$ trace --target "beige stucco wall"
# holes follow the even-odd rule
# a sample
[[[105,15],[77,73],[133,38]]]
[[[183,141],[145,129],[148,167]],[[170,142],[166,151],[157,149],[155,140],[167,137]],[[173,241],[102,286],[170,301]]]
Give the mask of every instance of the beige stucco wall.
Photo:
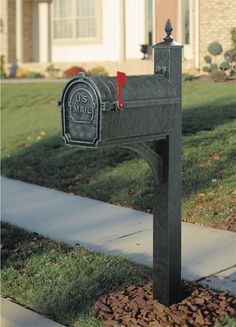
[[[204,0],[200,0],[200,59],[201,69],[205,64],[203,58],[207,53],[207,48],[209,44],[214,41],[218,41],[222,46],[224,51],[228,50],[232,47],[231,36],[230,32],[234,26],[236,28],[236,0],[229,0],[225,1],[219,0],[214,0],[208,1]],[[223,56],[219,57],[219,61],[223,61]]]

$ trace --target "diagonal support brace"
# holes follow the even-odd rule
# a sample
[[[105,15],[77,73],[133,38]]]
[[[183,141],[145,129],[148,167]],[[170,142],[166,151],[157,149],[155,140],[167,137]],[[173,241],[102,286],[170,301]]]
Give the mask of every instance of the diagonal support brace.
[[[133,144],[125,144],[119,147],[121,147],[126,148],[130,150],[134,151],[139,154],[142,158],[146,160],[150,167],[152,171],[154,179],[155,184],[158,185],[162,184],[162,170],[163,172],[162,158],[159,154],[150,148],[147,144],[143,143],[135,143]]]

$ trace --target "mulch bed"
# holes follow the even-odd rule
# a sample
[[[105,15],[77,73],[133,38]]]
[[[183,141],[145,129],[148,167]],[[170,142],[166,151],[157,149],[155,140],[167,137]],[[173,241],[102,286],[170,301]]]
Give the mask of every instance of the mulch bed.
[[[164,306],[156,300],[152,300],[152,283],[150,281],[142,287],[133,285],[127,288],[123,288],[101,296],[94,306],[94,312],[103,322],[103,327],[126,326],[130,327],[147,326],[152,327],[175,326],[188,327],[192,326],[196,327],[201,326],[213,326],[218,319],[221,323],[224,319],[226,314],[231,317],[235,316],[236,312],[236,299],[232,296],[225,292],[219,292],[197,286],[184,282],[182,292],[185,296],[182,301],[169,307]]]
[[[234,232],[236,232],[236,214],[233,213],[231,214],[226,218],[224,222],[227,230]]]

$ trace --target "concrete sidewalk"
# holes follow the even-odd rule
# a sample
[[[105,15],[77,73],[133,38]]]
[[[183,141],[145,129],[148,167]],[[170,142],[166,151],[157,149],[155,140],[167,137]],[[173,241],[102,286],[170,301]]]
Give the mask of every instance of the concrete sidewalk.
[[[86,247],[100,251],[120,254],[147,265],[152,265],[152,215],[142,212],[85,198],[30,184],[5,178],[2,178],[2,220],[44,235],[56,240],[60,240],[72,245],[78,243]],[[236,234],[231,232],[208,228],[192,224],[182,223],[182,277],[194,281],[201,279],[200,283],[205,284],[236,294],[236,273],[235,266]]]
[[[63,325],[59,324],[54,321],[48,319],[32,311],[27,309],[4,298],[1,298],[1,327],[63,327]]]

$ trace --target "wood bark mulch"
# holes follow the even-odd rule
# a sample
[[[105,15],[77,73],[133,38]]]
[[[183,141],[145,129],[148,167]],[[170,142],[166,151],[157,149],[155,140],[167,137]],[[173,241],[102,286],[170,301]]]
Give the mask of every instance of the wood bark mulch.
[[[225,220],[224,222],[227,230],[234,232],[236,232],[236,215],[235,213],[231,213]]]
[[[94,305],[94,312],[103,322],[104,327],[124,326],[133,327],[161,327],[166,326],[170,327],[179,326],[184,327],[213,326],[217,320],[223,322],[226,314],[231,317],[235,317],[236,313],[236,299],[232,296],[225,292],[219,292],[209,289],[197,286],[184,282],[182,291],[183,297],[182,301],[169,307],[164,306],[157,301],[152,299],[152,283],[149,282],[143,286],[132,285],[126,288],[123,288],[107,294],[102,295]]]

